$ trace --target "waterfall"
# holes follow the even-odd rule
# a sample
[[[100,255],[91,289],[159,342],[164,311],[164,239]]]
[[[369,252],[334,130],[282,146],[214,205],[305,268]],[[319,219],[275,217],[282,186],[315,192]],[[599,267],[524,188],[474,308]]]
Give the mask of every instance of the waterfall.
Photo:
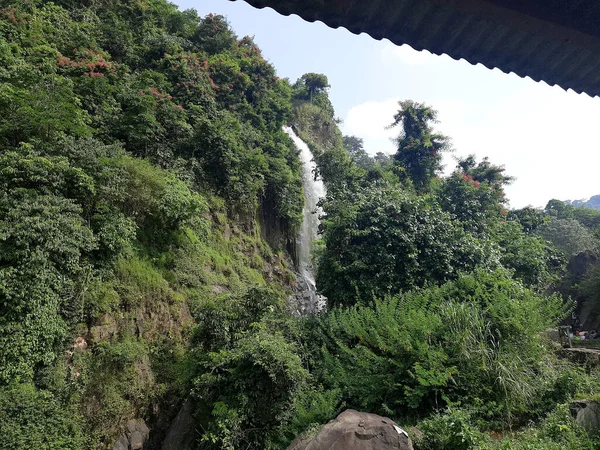
[[[325,186],[320,178],[315,179],[316,164],[313,159],[313,155],[306,143],[301,140],[290,127],[284,127],[284,131],[289,135],[300,152],[305,201],[303,212],[303,221],[297,241],[297,250],[299,278],[299,283],[302,289],[300,297],[296,296],[296,312],[301,315],[316,313],[324,308],[326,299],[322,296],[317,294],[316,289],[315,277],[312,262],[312,255],[313,243],[318,237],[319,216],[322,212],[321,208],[316,205],[319,199],[325,196]]]

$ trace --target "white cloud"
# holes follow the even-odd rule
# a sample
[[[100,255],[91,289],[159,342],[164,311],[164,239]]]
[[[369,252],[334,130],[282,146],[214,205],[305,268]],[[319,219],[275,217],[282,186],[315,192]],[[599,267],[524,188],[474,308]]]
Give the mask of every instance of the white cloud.
[[[422,51],[418,51],[407,45],[398,46],[389,42],[382,47],[381,56],[385,64],[386,63],[390,63],[398,61],[408,65],[414,66],[429,63],[427,62],[435,61],[438,57],[426,50]]]
[[[354,135],[363,138],[365,142],[365,148],[369,153],[374,154],[378,152],[390,153],[394,153],[394,145],[390,140],[399,133],[393,129],[386,129],[386,127],[392,123],[394,114],[398,109],[398,99],[390,99],[379,102],[367,102],[350,108],[342,127],[345,134],[350,135]]]

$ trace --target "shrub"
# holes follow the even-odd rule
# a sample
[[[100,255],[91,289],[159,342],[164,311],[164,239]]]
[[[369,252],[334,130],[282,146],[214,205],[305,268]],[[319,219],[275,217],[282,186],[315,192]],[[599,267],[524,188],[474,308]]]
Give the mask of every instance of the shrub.
[[[551,367],[545,362],[548,354],[538,333],[554,324],[565,315],[566,306],[562,298],[538,296],[501,272],[489,273],[477,272],[441,286],[414,291],[397,297],[374,301],[373,305],[333,310],[321,322],[324,343],[323,356],[323,378],[326,386],[339,389],[350,407],[395,416],[407,415],[412,410],[421,414],[442,407],[449,402],[482,403],[488,405],[488,419],[501,417],[510,420],[513,415],[522,414],[548,386],[543,381],[550,376]]]
[[[81,420],[69,405],[64,405],[48,391],[37,390],[32,384],[14,384],[0,389],[0,449],[5,450],[83,450],[85,442],[81,427]]]

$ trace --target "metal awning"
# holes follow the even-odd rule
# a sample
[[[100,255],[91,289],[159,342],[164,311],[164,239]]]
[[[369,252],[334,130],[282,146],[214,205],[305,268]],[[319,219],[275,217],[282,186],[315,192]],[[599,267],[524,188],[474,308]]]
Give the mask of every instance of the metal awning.
[[[376,39],[386,38],[398,45],[407,44],[417,50],[426,49],[435,54],[446,54],[455,59],[464,59],[473,64],[480,63],[489,68],[498,68],[506,73],[513,72],[522,77],[528,76],[532,79],[593,96],[600,95],[600,1],[595,0],[360,0],[244,0],[256,8],[270,7],[284,15],[296,14],[307,21],[321,21],[332,28],[343,27],[356,34],[364,32]]]

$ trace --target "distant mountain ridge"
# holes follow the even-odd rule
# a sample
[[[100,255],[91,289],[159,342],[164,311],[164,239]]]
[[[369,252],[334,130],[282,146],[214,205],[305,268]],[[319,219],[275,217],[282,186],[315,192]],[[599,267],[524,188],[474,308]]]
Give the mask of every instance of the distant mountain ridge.
[[[591,209],[600,210],[600,195],[596,195],[591,197],[587,200],[583,199],[579,200],[567,200],[563,203],[578,207],[583,207]]]

